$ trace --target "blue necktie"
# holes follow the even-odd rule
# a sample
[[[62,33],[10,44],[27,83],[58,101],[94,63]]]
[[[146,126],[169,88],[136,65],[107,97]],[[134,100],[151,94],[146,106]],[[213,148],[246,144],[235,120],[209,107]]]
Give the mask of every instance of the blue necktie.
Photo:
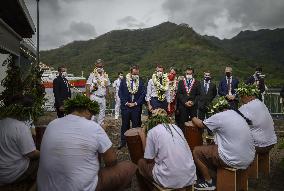
[[[133,80],[131,80],[131,88],[133,91]]]

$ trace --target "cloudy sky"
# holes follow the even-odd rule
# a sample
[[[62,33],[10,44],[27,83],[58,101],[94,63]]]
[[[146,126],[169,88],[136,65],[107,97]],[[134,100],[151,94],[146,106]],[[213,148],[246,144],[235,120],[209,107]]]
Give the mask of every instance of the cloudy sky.
[[[183,23],[187,23],[197,32],[201,34],[213,35],[222,38],[230,38],[236,35],[242,30],[255,30],[263,28],[275,28],[284,27],[284,0],[40,0],[40,49],[43,50],[56,48],[75,40],[88,40],[115,29],[134,29],[154,26],[166,21],[170,21],[178,24]],[[25,0],[31,15],[36,25],[36,0]]]

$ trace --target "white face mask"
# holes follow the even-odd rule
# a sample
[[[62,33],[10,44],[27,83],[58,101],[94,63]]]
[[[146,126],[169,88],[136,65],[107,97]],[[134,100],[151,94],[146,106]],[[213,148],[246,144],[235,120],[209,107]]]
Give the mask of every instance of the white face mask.
[[[62,77],[66,77],[67,76],[67,72],[62,72],[61,75]]]
[[[139,75],[132,75],[132,79],[134,80],[139,79]]]
[[[123,76],[121,75],[118,77],[121,79],[123,79]]]
[[[187,80],[188,79],[192,79],[193,76],[191,75],[186,75]]]
[[[157,75],[158,77],[162,77],[163,72],[159,71],[158,70]]]
[[[104,72],[104,69],[102,68],[97,68],[97,72],[100,73]]]

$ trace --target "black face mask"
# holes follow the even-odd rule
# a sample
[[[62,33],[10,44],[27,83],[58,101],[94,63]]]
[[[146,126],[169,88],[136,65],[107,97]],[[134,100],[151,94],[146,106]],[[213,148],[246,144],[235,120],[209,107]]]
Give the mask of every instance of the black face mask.
[[[208,81],[212,79],[209,77],[205,77],[204,80],[208,82]]]
[[[226,76],[229,77],[231,77],[231,73],[230,72],[226,72]]]

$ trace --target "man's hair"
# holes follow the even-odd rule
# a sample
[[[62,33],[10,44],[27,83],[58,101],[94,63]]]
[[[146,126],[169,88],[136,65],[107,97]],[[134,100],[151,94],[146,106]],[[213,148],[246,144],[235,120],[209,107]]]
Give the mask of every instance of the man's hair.
[[[194,68],[190,66],[191,67],[187,67],[186,69],[187,70],[185,71],[190,70],[194,73]]]
[[[118,72],[118,76],[119,75],[123,74],[123,72]]]
[[[160,64],[156,64],[156,68],[160,68],[164,69],[164,67]]]
[[[255,70],[256,71],[262,72],[262,67],[258,66],[257,66]]]
[[[132,65],[130,68],[130,72],[132,72],[135,68],[135,70],[139,70],[139,66],[137,65]]]
[[[170,72],[172,70],[176,71],[176,68],[172,66],[171,68],[170,66]]]
[[[58,68],[58,72],[62,72],[60,71],[64,68],[66,68],[66,67],[62,65],[63,66],[59,66]]]

